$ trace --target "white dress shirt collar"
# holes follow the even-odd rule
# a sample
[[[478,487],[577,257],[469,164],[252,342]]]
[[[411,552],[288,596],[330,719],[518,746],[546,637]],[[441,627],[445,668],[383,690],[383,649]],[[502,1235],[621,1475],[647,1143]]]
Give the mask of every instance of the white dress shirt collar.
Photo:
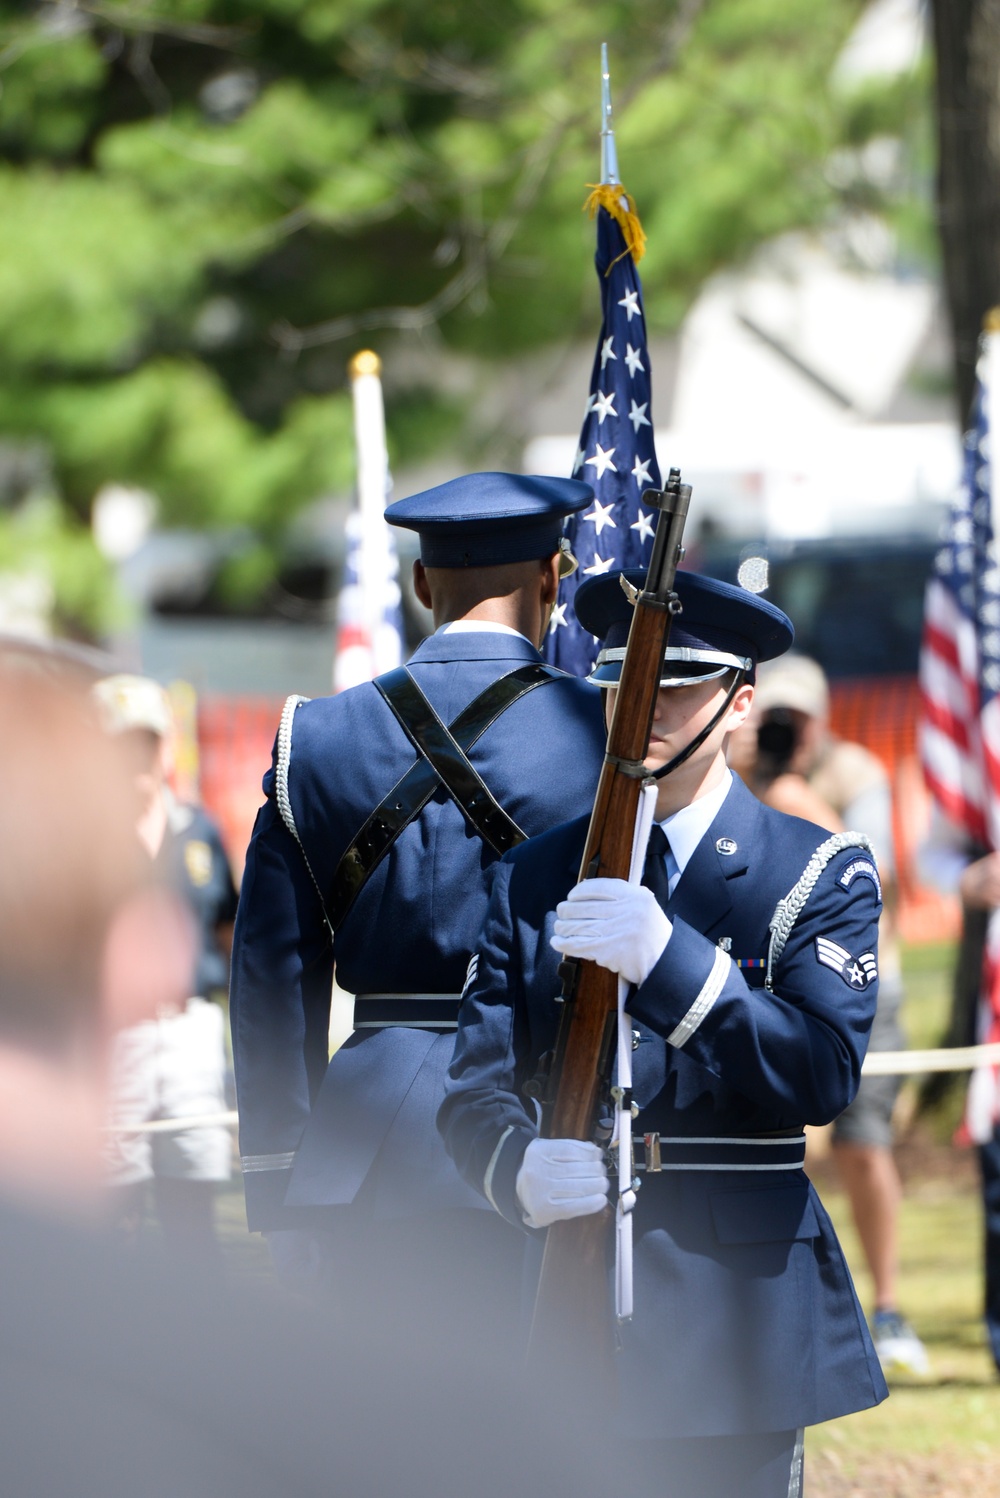
[[[727,766],[719,784],[706,794],[663,820],[660,824],[669,841],[670,851],[676,864],[678,877],[683,874],[685,868],[702,838],[708,830],[722,806],[732,785],[732,773]]]
[[[527,640],[526,636],[513,628],[502,623],[483,620],[461,619],[448,623],[436,632],[444,634],[482,632],[504,634]]]

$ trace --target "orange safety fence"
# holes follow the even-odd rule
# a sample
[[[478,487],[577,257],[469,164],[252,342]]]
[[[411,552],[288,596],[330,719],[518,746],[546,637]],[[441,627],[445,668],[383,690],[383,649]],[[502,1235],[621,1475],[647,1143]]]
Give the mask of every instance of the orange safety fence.
[[[264,802],[261,781],[271,762],[272,750],[284,700],[267,696],[229,696],[204,694],[200,699],[197,713],[200,795],[206,807],[217,821],[238,883],[257,811]]]
[[[838,737],[863,744],[881,759],[889,775],[893,793],[893,819],[899,893],[898,919],[901,936],[905,941],[922,942],[957,938],[961,926],[958,900],[921,886],[916,875],[916,851],[929,829],[932,803],[925,787],[917,753],[918,683],[913,676],[837,680],[831,683],[831,728]]]
[[[956,937],[960,926],[957,901],[920,886],[915,875],[915,852],[929,825],[930,803],[921,775],[916,750],[918,691],[915,677],[838,680],[831,684],[831,727],[838,736],[864,744],[884,762],[893,787],[895,836],[900,899],[899,922],[903,940],[918,942]],[[269,765],[284,698],[227,696],[213,694],[200,697],[197,714],[201,797],[218,822],[238,880],[256,814],[263,800],[260,781]]]

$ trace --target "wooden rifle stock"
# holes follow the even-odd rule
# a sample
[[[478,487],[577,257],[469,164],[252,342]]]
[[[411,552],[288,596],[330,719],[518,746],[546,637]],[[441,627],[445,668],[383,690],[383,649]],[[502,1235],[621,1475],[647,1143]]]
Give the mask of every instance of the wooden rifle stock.
[[[672,470],[664,492],[646,491],[642,503],[660,510],[646,587],[633,598],[634,611],[609,734],[607,755],[598,786],[579,877],[628,878],[636,819],[670,620],[677,607],[672,583],[683,552],[682,536],[691,490],[680,482],[679,470]],[[548,1228],[530,1338],[528,1360],[534,1370],[574,1368],[585,1380],[609,1368],[614,1342],[608,1275],[608,1257],[612,1209],[556,1223]],[[594,1140],[602,1088],[610,1075],[617,1004],[617,975],[590,961],[567,961],[560,970],[564,977],[564,1006],[546,1092],[542,1130],[545,1137]]]

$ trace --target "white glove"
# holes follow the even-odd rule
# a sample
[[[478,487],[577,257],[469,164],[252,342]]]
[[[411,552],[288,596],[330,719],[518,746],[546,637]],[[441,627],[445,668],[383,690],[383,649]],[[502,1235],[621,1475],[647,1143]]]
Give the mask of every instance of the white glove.
[[[621,880],[600,877],[583,881],[571,889],[566,899],[558,904],[551,946],[568,957],[592,960],[638,986],[647,978],[661,956],[672,933],[672,924],[648,888]]]
[[[593,1143],[568,1139],[549,1139],[535,1138],[527,1147],[516,1180],[516,1193],[527,1226],[540,1229],[554,1222],[599,1212],[606,1204],[609,1181],[601,1149]]]

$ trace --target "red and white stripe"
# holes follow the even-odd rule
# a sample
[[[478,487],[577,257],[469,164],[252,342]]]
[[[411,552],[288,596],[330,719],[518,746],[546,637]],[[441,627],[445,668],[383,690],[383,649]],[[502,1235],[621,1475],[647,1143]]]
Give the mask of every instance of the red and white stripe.
[[[1000,757],[988,747],[991,732],[994,745],[1000,745],[1000,717],[995,700],[988,708],[989,724],[980,716],[979,649],[975,623],[962,612],[951,590],[935,575],[927,585],[920,669],[919,753],[927,786],[947,818],[981,846],[994,846],[991,832],[1000,793]]]

